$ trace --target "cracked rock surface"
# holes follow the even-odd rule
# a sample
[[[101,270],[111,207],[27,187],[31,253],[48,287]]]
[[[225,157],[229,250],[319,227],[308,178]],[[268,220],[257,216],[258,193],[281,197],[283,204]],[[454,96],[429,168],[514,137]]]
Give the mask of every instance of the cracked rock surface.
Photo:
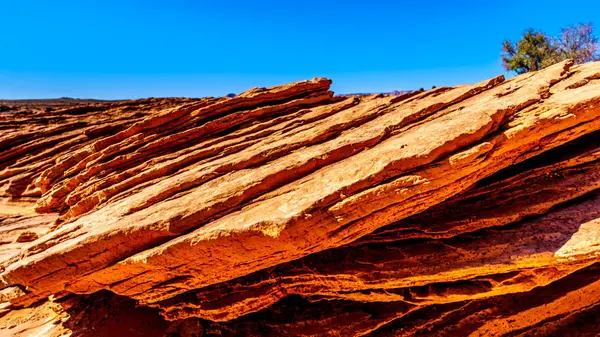
[[[0,336],[48,335],[97,336],[391,336],[595,336],[600,289],[600,62],[577,65],[566,61],[539,71],[506,80],[501,76],[473,84],[400,95],[336,96],[329,89],[331,80],[316,79],[268,88],[254,88],[235,97],[191,99],[157,99],[94,103],[52,110],[0,112],[0,316]]]

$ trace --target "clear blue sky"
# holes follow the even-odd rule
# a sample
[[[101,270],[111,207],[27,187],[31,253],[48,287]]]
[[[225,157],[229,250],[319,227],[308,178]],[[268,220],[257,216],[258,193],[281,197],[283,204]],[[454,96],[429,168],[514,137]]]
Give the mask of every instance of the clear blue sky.
[[[517,39],[525,29],[531,27],[556,35],[562,26],[582,22],[592,22],[600,34],[600,0],[560,1],[451,1],[329,1],[325,0],[281,1],[103,0],[0,0],[0,98],[43,98],[64,96],[86,98],[120,98],[223,95],[232,92],[238,93],[254,86],[266,86],[323,76],[334,79],[333,89],[339,93],[388,91],[473,82],[503,73],[500,61],[500,45],[503,39]]]

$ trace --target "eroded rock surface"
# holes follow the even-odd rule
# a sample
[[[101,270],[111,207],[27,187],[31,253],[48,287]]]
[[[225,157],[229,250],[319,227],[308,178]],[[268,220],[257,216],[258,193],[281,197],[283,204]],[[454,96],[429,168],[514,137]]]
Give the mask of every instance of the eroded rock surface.
[[[0,139],[0,198],[0,262],[3,285],[0,295],[5,321],[26,311],[54,312],[50,331],[58,333],[112,335],[123,329],[142,331],[144,335],[297,336],[357,336],[438,335],[442,336],[585,335],[598,330],[593,324],[574,324],[596,314],[598,301],[600,226],[600,62],[575,66],[569,61],[507,80],[501,76],[474,84],[395,96],[339,97],[329,91],[330,80],[317,79],[269,88],[256,88],[232,98],[164,99],[96,103],[51,111],[3,112],[0,125],[6,131]],[[99,331],[99,311],[117,320],[121,309],[127,319],[154,322],[154,328],[114,323]]]

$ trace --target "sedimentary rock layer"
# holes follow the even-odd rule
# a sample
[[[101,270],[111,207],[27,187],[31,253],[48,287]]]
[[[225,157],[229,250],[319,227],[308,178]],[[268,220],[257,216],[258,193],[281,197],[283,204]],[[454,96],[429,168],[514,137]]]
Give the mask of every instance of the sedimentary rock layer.
[[[35,202],[35,213],[26,217],[3,206],[1,254],[2,301],[7,309],[37,305],[50,296],[64,305],[83,300],[82,294],[131,301],[172,321],[160,329],[201,330],[210,335],[415,335],[434,330],[439,335],[531,334],[545,319],[553,323],[544,329],[549,334],[565,329],[567,314],[587,316],[600,299],[595,291],[600,235],[600,62],[576,66],[566,61],[542,70],[506,80],[501,76],[473,84],[394,96],[342,97],[329,92],[330,80],[318,79],[269,88],[252,89],[233,98],[161,99],[105,103],[61,110],[2,115],[1,125],[9,131],[0,140],[0,183],[9,202]],[[509,298],[522,298],[562,288],[554,297],[510,308]],[[483,312],[496,314],[493,319],[484,319]]]

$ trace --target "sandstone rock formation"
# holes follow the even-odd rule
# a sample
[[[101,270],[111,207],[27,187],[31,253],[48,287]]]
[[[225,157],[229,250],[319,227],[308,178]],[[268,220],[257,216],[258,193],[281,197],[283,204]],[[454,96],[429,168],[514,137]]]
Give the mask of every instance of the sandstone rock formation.
[[[333,96],[328,79],[317,79],[269,88],[255,88],[235,97],[192,99],[158,99],[95,103],[51,111],[3,112],[0,116],[0,226],[1,328],[8,335],[39,334],[85,336],[111,335],[176,336],[416,336],[594,335],[599,328],[588,319],[597,315],[600,296],[600,62],[576,65],[568,61],[507,80],[501,76],[475,84],[392,96]]]

